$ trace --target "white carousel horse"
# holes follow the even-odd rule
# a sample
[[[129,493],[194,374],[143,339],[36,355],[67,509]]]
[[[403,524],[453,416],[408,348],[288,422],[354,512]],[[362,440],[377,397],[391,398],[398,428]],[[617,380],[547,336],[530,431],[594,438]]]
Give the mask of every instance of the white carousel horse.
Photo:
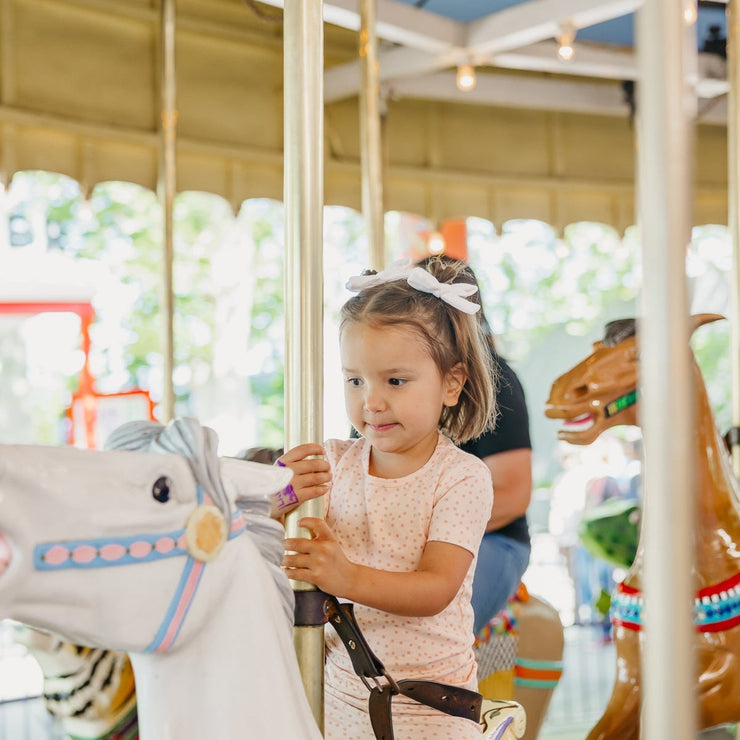
[[[135,422],[116,429],[108,445],[118,450],[92,451],[58,447],[0,445],[0,618],[10,618],[72,642],[129,653],[136,679],[141,740],[194,740],[236,737],[243,734],[266,739],[320,740],[321,736],[306,699],[292,643],[293,594],[281,568],[283,528],[268,516],[271,496],[283,489],[292,475],[288,469],[216,457],[216,434],[191,420],[178,420],[166,428],[152,422]],[[484,706],[485,737],[495,740],[520,737],[525,723],[521,707],[509,701]]]
[[[137,451],[94,451],[42,446],[0,446],[0,615],[62,636],[70,642],[129,652],[136,677],[141,740],[194,740],[239,737],[321,739],[306,699],[292,642],[291,619],[290,589],[281,570],[283,528],[263,514],[269,507],[267,496],[285,487],[291,475],[280,468],[238,461],[217,460],[215,435],[192,422],[180,421],[163,430],[159,425],[148,426],[149,441],[123,441],[123,446],[175,454],[187,448],[188,456]],[[248,510],[239,509],[243,498]]]

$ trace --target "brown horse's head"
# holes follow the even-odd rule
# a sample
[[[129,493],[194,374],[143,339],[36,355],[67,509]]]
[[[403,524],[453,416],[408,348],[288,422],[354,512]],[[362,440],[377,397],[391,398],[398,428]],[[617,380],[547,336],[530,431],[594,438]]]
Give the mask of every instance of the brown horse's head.
[[[564,424],[558,432],[558,438],[574,444],[589,445],[607,428],[620,425],[637,425],[637,396],[639,361],[636,319],[621,319],[607,323],[604,338],[594,344],[592,354],[554,381],[544,412],[549,418],[564,419]],[[722,317],[715,314],[700,314],[692,317],[691,330]]]

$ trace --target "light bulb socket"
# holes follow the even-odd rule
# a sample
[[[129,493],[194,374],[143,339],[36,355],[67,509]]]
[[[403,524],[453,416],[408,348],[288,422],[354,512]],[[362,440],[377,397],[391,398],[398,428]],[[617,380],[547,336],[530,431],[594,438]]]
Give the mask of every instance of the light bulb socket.
[[[458,89],[465,92],[470,91],[475,88],[477,81],[474,67],[469,64],[463,64],[458,67],[457,71],[456,82]]]
[[[558,45],[558,57],[563,61],[570,61],[573,57],[575,53],[574,46],[573,46],[575,39],[577,30],[571,22],[561,27],[561,32],[556,38]]]

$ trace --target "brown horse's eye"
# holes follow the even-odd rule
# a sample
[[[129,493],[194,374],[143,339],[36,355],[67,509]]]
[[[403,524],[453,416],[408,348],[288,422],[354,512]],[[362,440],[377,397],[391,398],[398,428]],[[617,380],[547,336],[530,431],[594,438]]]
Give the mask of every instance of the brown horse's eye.
[[[161,503],[164,503],[168,501],[170,496],[170,481],[165,475],[156,480],[152,487],[152,495],[155,500]]]

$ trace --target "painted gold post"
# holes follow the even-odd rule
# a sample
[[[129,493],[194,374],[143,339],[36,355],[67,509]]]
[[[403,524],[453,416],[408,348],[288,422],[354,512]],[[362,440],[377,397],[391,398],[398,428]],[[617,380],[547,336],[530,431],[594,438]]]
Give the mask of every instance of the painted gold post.
[[[692,651],[694,586],[693,582],[694,448],[692,435],[694,410],[689,351],[688,292],[684,260],[692,226],[692,155],[696,108],[695,92],[690,82],[697,65],[695,29],[684,24],[684,4],[671,0],[645,0],[637,19],[638,81],[637,201],[642,250],[643,282],[640,340],[641,352],[641,425],[643,429],[645,455],[644,486],[648,497],[642,532],[645,545],[644,589],[645,599],[645,632],[641,658],[643,682],[641,737],[693,740],[697,737],[695,691],[696,673]]]
[[[174,344],[173,323],[174,311],[173,288],[173,207],[176,188],[176,174],[175,151],[177,115],[176,105],[175,52],[175,0],[161,0],[160,33],[160,84],[161,110],[159,146],[158,197],[162,208],[163,226],[163,250],[162,293],[161,300],[163,324],[162,331],[163,381],[160,421],[167,424],[174,416],[175,395],[173,382],[174,362]]]
[[[728,220],[732,241],[731,303],[730,328],[730,352],[732,371],[732,463],[734,474],[740,478],[740,441],[736,430],[740,429],[740,200],[740,154],[739,143],[740,107],[738,98],[740,79],[740,29],[738,25],[738,15],[737,0],[730,0],[727,6],[727,71],[729,84],[727,133],[728,159]]]
[[[323,272],[322,257],[323,235],[323,25],[321,0],[286,0],[284,6],[284,141],[285,265],[285,305],[286,327],[285,372],[285,449],[303,442],[323,442]],[[294,635],[295,646],[308,699],[319,727],[323,729],[323,694],[324,636],[323,626],[296,627]],[[322,517],[324,501],[317,499],[306,503],[286,519],[287,536],[308,536],[308,532],[295,524],[303,516]],[[309,584],[293,583],[296,590],[313,589]]]
[[[362,83],[360,91],[360,141],[361,161],[362,207],[369,248],[370,266],[381,271],[385,265],[385,245],[383,196],[382,133],[379,92],[379,66],[377,50],[376,15],[376,0],[360,0],[360,9],[361,21],[359,50],[362,74]]]

